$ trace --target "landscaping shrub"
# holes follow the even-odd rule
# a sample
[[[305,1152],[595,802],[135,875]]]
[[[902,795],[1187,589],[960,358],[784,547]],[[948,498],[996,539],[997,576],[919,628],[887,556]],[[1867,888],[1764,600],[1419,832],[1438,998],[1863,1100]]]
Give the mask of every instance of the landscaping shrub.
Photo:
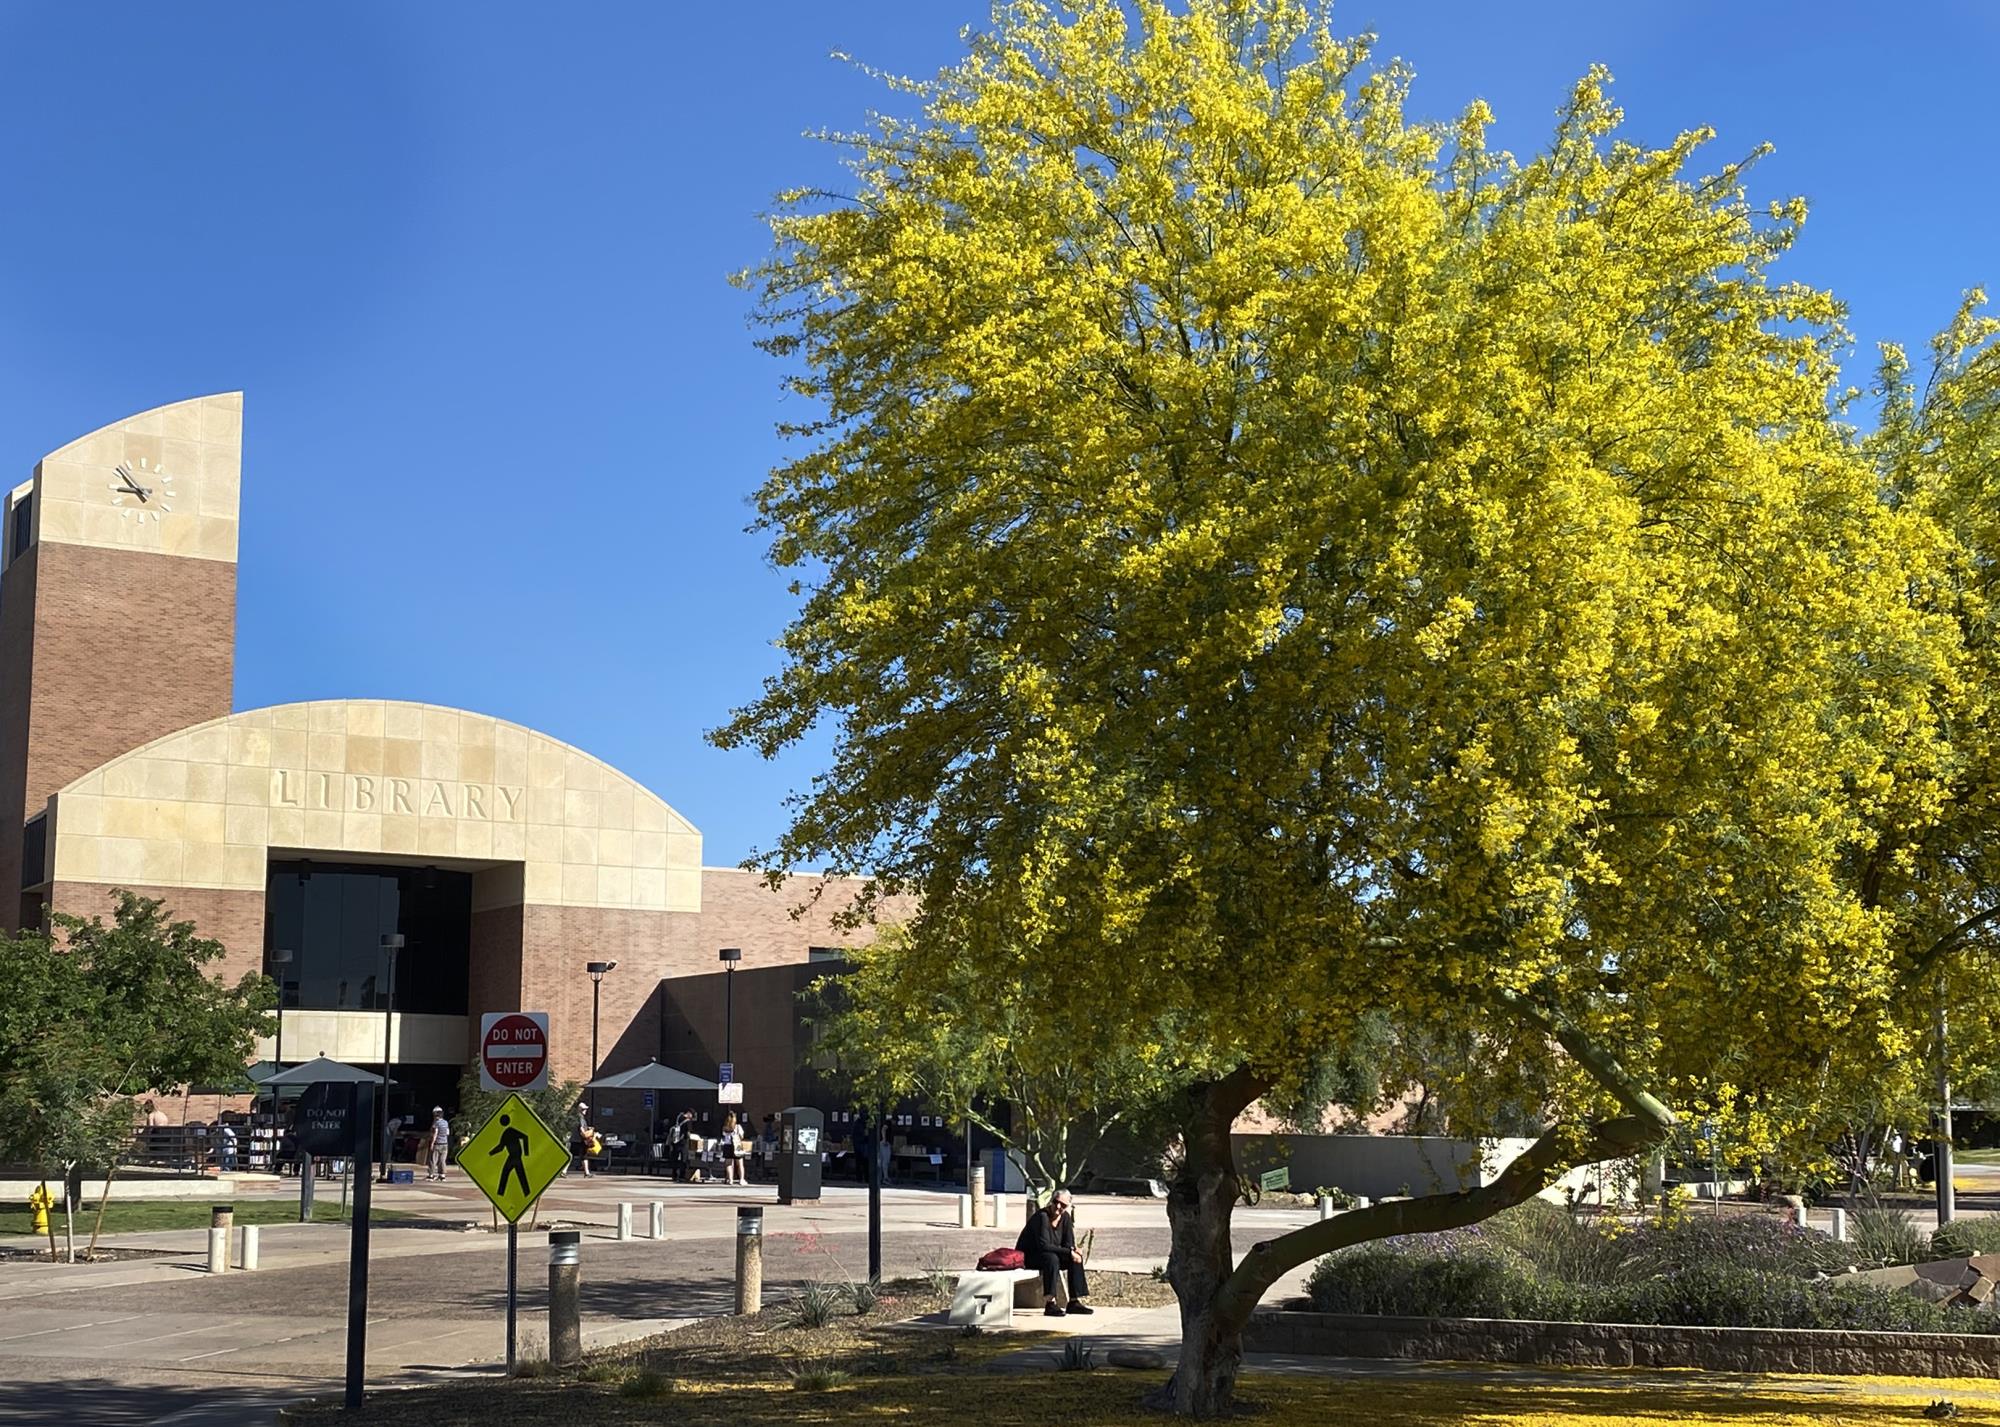
[[[2000,1217],[1971,1219],[1958,1219],[1937,1229],[1930,1238],[1928,1258],[1936,1260],[2000,1252]]]
[[[657,1400],[670,1394],[674,1388],[674,1380],[656,1371],[642,1370],[622,1380],[618,1388],[619,1396],[641,1400]]]
[[[1697,1220],[1633,1227],[1576,1222],[1561,1210],[1547,1205],[1506,1213],[1477,1228],[1368,1243],[1332,1255],[1318,1263],[1307,1285],[1313,1308],[1322,1312],[1708,1326],[2000,1332],[2000,1315],[1968,1313],[1875,1285],[1812,1277],[1845,1253],[1842,1247],[1773,1217]]]
[[[788,1327],[806,1329],[824,1328],[838,1316],[849,1299],[844,1287],[816,1281],[807,1285],[793,1298],[784,1305],[782,1319]]]
[[[1862,1264],[1905,1264],[1923,1261],[1929,1257],[1929,1239],[1910,1214],[1903,1210],[1884,1206],[1858,1208],[1850,1218],[1849,1246],[1854,1262]]]

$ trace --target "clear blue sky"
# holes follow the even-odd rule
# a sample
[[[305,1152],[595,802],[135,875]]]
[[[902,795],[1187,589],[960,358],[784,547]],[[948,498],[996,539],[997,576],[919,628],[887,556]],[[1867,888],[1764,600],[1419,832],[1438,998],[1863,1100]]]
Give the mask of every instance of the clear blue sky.
[[[768,674],[790,601],[747,525],[747,497],[776,456],[778,369],[752,349],[729,273],[765,251],[757,213],[778,187],[834,177],[830,155],[802,131],[854,125],[883,95],[827,53],[838,46],[888,70],[930,73],[960,53],[959,29],[986,16],[977,0],[776,0],[754,7],[665,4],[9,4],[0,11],[0,454],[20,479],[42,452],[128,412],[215,389],[247,391],[237,706],[334,696],[398,696],[489,711],[579,744],[651,785],[705,831],[708,862],[733,863],[780,829],[785,792],[811,778],[823,745],[775,765],[708,749],[701,737]],[[1917,0],[1909,5],[1368,1],[1335,12],[1416,65],[1418,110],[1441,116],[1482,95],[1499,111],[1501,143],[1532,148],[1573,78],[1595,60],[1611,64],[1635,134],[1651,141],[1704,121],[1718,127],[1717,161],[1768,138],[1778,146],[1755,180],[1766,196],[1804,193],[1816,208],[1791,272],[1844,293],[1864,349],[1886,337],[1920,344],[1973,283],[2000,284],[2000,201],[1993,176],[2000,10],[1988,0]]]

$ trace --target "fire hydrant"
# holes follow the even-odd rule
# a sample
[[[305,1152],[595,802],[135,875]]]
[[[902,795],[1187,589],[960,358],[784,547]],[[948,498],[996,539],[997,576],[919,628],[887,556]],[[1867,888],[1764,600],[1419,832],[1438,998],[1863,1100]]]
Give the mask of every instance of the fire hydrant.
[[[48,1212],[57,1202],[50,1193],[46,1185],[39,1185],[28,1197],[27,1202],[33,1214],[31,1232],[38,1235],[47,1234],[49,1227]]]

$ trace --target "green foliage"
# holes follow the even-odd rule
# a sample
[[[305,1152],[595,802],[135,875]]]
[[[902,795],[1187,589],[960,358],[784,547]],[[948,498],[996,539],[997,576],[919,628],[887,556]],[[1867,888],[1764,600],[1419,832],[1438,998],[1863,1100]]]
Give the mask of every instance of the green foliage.
[[[843,1286],[820,1282],[813,1282],[806,1285],[783,1306],[782,1320],[789,1328],[816,1329],[825,1327],[838,1317],[848,1302]]]
[[[0,940],[0,980],[9,990],[0,1000],[0,1155],[46,1166],[107,1164],[129,1138],[134,1121],[132,1097],[148,1089],[167,1090],[189,1084],[240,1081],[256,1037],[271,1031],[275,990],[265,977],[248,973],[231,986],[206,970],[226,954],[220,942],[198,936],[192,923],[168,920],[159,901],[120,892],[112,924],[57,913],[49,936],[33,930]]]
[[[670,1395],[676,1387],[675,1380],[653,1370],[642,1370],[624,1378],[618,1385],[618,1392],[621,1397],[645,1401],[657,1401]]]
[[[852,1376],[846,1370],[836,1367],[817,1364],[801,1364],[791,1372],[791,1387],[795,1390],[805,1392],[823,1392],[846,1384]]]
[[[883,927],[873,945],[849,951],[849,974],[822,979],[811,992],[819,1018],[815,1054],[830,1054],[858,1099],[886,1104],[913,1098],[944,1109],[961,1121],[969,1118],[1017,1154],[1032,1185],[1044,1192],[1073,1184],[1088,1157],[1159,1083],[1149,1062],[1133,1057],[1083,1054],[1080,1028],[1062,1006],[1020,1007],[986,995],[979,970],[950,948],[926,945],[906,926]],[[996,1103],[1009,1108],[1005,1117],[986,1113]]]
[[[1863,1206],[1850,1214],[1848,1250],[1854,1263],[1875,1265],[1906,1264],[1925,1260],[1930,1243],[1923,1229],[1908,1211],[1889,1206]]]
[[[2000,1217],[1958,1218],[1934,1231],[1929,1242],[1929,1251],[1923,1258],[1937,1260],[1985,1254],[2000,1253]]]
[[[878,1279],[852,1281],[844,1285],[844,1292],[855,1313],[859,1315],[865,1315],[873,1311],[881,1301],[881,1285]]]
[[[1089,1371],[1095,1368],[1095,1350],[1081,1339],[1073,1338],[1067,1340],[1056,1356],[1056,1366],[1059,1371]]]
[[[1934,1304],[1896,1290],[1848,1281],[1809,1279],[1790,1269],[1700,1258],[1644,1275],[1625,1270],[1605,1279],[1568,1280],[1495,1245],[1459,1246],[1448,1253],[1389,1239],[1330,1255],[1316,1266],[1307,1286],[1315,1310],[1325,1312],[1701,1326],[1865,1329],[1940,1332],[2000,1332],[2000,1319]]]

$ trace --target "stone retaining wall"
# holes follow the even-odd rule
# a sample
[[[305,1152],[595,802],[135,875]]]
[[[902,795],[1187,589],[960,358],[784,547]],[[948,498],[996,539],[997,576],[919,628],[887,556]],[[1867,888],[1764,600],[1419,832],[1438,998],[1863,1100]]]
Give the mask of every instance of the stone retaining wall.
[[[1254,1314],[1244,1334],[1245,1352],[1371,1358],[1526,1363],[1608,1367],[1691,1368],[1744,1372],[1785,1372],[1836,1375],[1877,1374],[2000,1378],[2000,1336],[1802,1329],[1684,1327],[1335,1314],[1265,1309]]]

